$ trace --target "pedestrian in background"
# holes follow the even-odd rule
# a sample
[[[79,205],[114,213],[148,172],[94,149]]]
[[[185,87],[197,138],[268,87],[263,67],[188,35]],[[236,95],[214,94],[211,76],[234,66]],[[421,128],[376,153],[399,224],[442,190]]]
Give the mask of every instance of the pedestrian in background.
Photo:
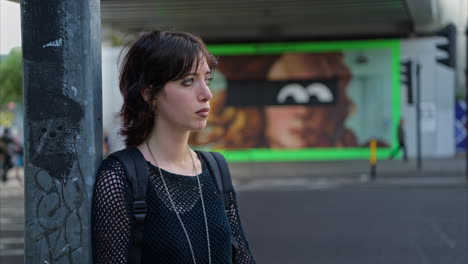
[[[401,151],[403,152],[403,159],[405,162],[408,161],[407,155],[407,151],[406,147],[404,130],[403,126],[404,122],[401,118],[397,129],[398,147],[394,150],[392,152],[389,159],[393,160],[395,156]]]
[[[213,71],[218,63],[208,51],[202,40],[188,33],[176,32],[153,31],[142,35],[130,46],[123,61],[120,78],[120,88],[124,102],[120,112],[122,123],[121,132],[127,147],[136,147],[145,159],[149,172],[146,197],[147,211],[144,229],[142,251],[142,263],[187,263],[211,264],[232,263],[244,264],[255,263],[242,229],[234,190],[230,193],[226,211],[221,197],[217,193],[216,185],[207,167],[207,161],[189,147],[188,140],[191,131],[196,131],[205,128],[209,111],[209,103],[212,96],[209,85]],[[129,250],[134,239],[133,196],[128,176],[120,162],[108,157],[103,162],[96,179],[93,201],[92,231],[93,237],[93,255],[94,263],[130,263]]]
[[[9,179],[7,179],[7,174],[10,169],[14,166],[12,157],[13,157],[12,149],[15,145],[8,128],[5,128],[3,134],[0,138],[0,156],[2,161],[1,166],[1,179],[4,183],[5,182]]]

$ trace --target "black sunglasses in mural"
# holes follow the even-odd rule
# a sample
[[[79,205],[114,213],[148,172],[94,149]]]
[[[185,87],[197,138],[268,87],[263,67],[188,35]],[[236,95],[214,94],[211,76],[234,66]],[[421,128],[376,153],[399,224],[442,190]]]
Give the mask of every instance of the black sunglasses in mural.
[[[337,96],[338,78],[332,79],[301,80],[279,81],[253,80],[246,80],[228,81],[227,94],[227,105],[240,107],[245,106],[262,106],[285,105],[335,105],[338,99]]]

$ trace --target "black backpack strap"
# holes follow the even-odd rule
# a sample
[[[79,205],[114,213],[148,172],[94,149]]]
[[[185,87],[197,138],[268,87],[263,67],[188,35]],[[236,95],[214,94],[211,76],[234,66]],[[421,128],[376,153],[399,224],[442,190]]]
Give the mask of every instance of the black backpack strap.
[[[211,175],[217,187],[218,193],[220,195],[224,192],[223,187],[223,183],[221,179],[221,174],[217,163],[215,159],[211,153],[210,152],[200,151],[196,151],[203,159],[206,163],[210,172]]]
[[[233,189],[231,177],[228,165],[225,159],[220,153],[214,152],[197,151],[203,157],[207,164],[211,175],[218,188],[218,194],[223,197],[223,200],[226,210],[229,203],[230,197],[229,198],[230,193]]]
[[[195,151],[200,154],[206,162],[211,175],[212,175],[214,181],[218,188],[218,194],[223,197],[223,200],[226,214],[229,214],[230,208],[228,207],[230,202],[230,192],[234,190],[231,177],[230,171],[227,163],[224,157],[219,153],[215,152]],[[238,243],[233,234],[231,234],[231,241],[233,248],[233,257],[235,252],[238,248]]]
[[[227,163],[224,157],[224,156],[217,152],[209,152],[212,154],[216,161],[219,168],[221,181],[223,186],[223,195],[226,206],[227,206],[230,200],[230,192],[234,190],[231,177],[230,171]]]
[[[130,182],[134,200],[133,204],[134,230],[134,236],[129,253],[129,263],[141,264],[144,228],[144,224],[147,210],[145,200],[147,188],[148,176],[148,167],[145,159],[142,153],[135,147],[128,147],[124,149],[113,153],[108,157],[118,160],[123,166],[126,175]]]

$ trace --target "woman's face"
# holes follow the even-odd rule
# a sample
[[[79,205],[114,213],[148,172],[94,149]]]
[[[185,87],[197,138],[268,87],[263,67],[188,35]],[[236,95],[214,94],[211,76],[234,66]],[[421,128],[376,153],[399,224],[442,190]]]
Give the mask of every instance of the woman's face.
[[[198,130],[202,129],[206,126],[209,110],[209,100],[213,97],[209,87],[209,82],[211,79],[211,71],[207,63],[205,58],[201,58],[197,69],[194,63],[190,74],[178,80],[167,82],[161,92],[157,97],[156,102],[156,119],[157,124],[162,124],[167,125],[177,130],[183,131]]]

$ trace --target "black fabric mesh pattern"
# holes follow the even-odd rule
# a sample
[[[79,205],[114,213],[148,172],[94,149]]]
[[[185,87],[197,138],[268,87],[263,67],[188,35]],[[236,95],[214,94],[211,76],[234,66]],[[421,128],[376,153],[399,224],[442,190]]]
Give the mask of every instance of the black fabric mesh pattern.
[[[122,165],[117,161],[107,158],[103,163],[96,179],[93,201],[92,231],[93,243],[93,258],[95,264],[108,263],[128,263],[127,258],[133,235],[133,219],[132,208],[133,200],[130,184],[124,173]],[[149,170],[148,188],[146,199],[148,212],[146,218],[143,239],[143,252],[142,263],[193,263],[191,254],[185,234],[170,202],[157,168],[148,162]],[[202,188],[209,229],[212,263],[217,264],[229,263],[240,264],[245,264],[255,263],[242,230],[241,226],[234,191],[230,196],[229,213],[226,215],[224,206],[208,169],[204,168],[199,177]],[[205,225],[197,181],[197,177],[178,175],[162,170],[167,186],[189,235],[198,264],[208,263],[208,251]],[[239,243],[238,249],[233,254],[231,246],[231,232]]]
[[[251,252],[243,231],[240,219],[239,212],[237,205],[236,193],[234,191],[230,192],[230,199],[228,207],[226,212],[229,220],[231,229],[235,239],[238,243],[238,246],[233,255],[233,263],[238,264],[247,264],[256,263]]]

